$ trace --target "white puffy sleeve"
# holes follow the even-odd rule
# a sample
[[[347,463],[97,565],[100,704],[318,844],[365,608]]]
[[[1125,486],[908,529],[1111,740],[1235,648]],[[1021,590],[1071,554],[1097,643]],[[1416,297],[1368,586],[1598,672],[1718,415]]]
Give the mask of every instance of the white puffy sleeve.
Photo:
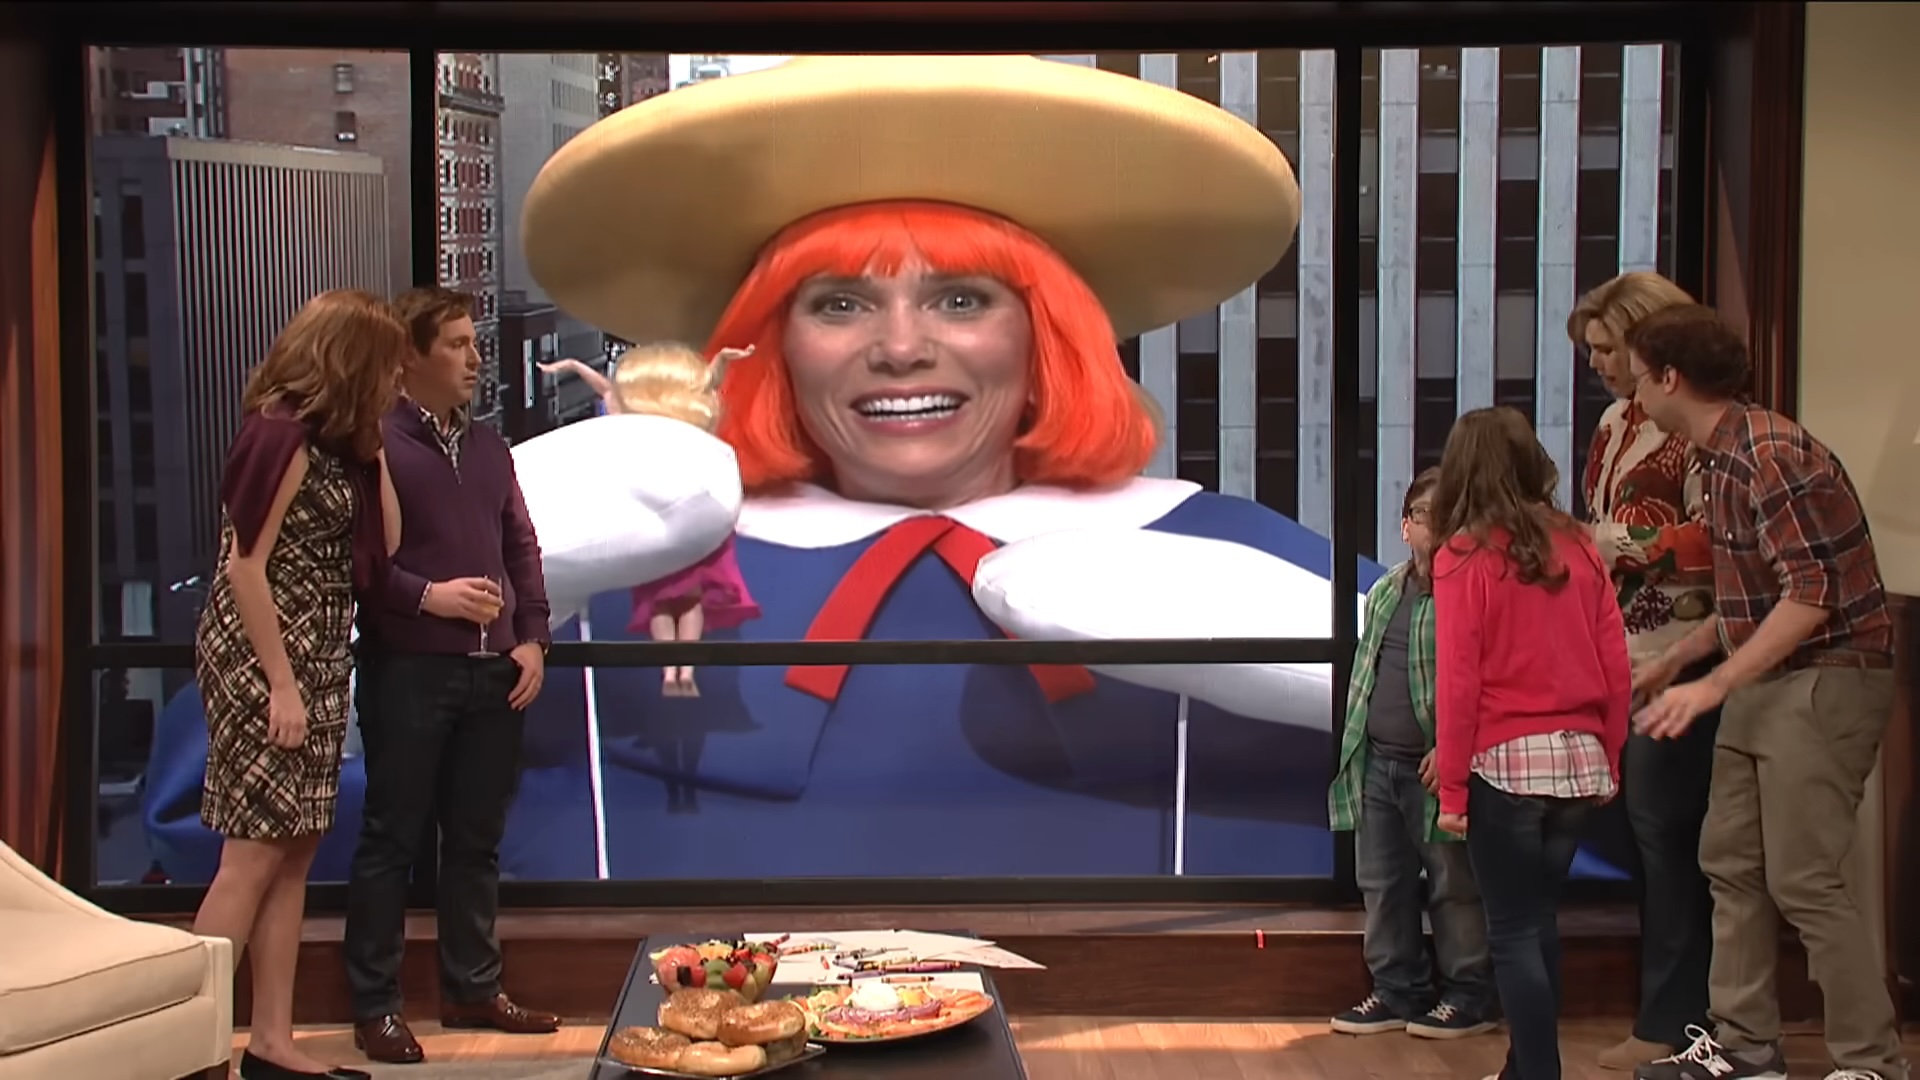
[[[1030,640],[1080,640],[1252,638],[1326,638],[1332,631],[1331,583],[1279,557],[1239,543],[1141,529],[1105,528],[1051,532],[1004,546],[980,561],[972,591],[981,610],[1007,633]],[[1095,671],[1120,680],[1198,699],[1242,716],[1327,731],[1333,670],[1328,665],[1278,663],[1096,666]]]
[[[545,582],[556,627],[578,612],[594,594],[654,581],[692,565],[718,549],[733,532],[742,504],[742,486],[733,449],[693,425],[662,417],[615,414],[574,422],[513,447],[516,476],[541,547]]]

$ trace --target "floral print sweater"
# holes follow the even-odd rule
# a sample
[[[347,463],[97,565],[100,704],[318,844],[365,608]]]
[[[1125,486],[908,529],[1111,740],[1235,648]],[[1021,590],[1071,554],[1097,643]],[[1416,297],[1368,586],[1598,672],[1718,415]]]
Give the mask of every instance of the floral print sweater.
[[[1597,427],[1582,482],[1595,543],[1612,570],[1635,661],[1659,652],[1704,620],[1713,610],[1711,547],[1704,523],[1703,483],[1697,459],[1684,436],[1663,434],[1630,398],[1609,405]]]

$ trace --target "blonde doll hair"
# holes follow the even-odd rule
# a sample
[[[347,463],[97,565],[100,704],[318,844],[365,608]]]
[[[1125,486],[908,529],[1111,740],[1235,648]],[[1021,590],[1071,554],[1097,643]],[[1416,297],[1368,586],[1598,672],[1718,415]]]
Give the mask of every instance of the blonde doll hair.
[[[629,349],[616,363],[613,374],[614,395],[622,412],[661,416],[689,423],[711,433],[717,428],[720,417],[720,403],[717,387],[721,365],[711,364],[694,349],[685,344],[669,342],[642,345]]]

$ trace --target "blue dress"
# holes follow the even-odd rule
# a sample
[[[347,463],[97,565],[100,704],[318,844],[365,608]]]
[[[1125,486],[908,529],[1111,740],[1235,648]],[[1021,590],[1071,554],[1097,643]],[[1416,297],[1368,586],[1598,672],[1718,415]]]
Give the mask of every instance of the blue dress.
[[[787,684],[787,668],[699,668],[699,699],[661,697],[658,668],[596,669],[590,678],[602,749],[606,862],[610,878],[905,876],[1150,875],[1174,873],[1177,848],[1185,874],[1331,876],[1333,845],[1323,817],[1332,746],[1325,732],[1249,719],[1189,700],[1185,822],[1176,812],[1178,696],[1096,676],[1093,690],[1050,705],[1028,668],[994,665],[854,666],[831,703]],[[790,547],[742,535],[738,561],[765,615],[714,640],[801,640],[836,585],[878,536],[826,547]],[[1002,636],[976,606],[968,584],[932,552],[920,556],[888,592],[865,636],[869,640],[974,640]],[[1326,577],[1331,556],[1328,540],[1252,502],[1204,493],[1190,496],[1147,528],[1251,546]],[[588,630],[595,640],[630,640],[625,595],[597,596],[588,609]],[[1363,587],[1381,572],[1369,563]]]
[[[1028,668],[991,665],[854,666],[832,703],[788,686],[783,667],[700,667],[698,698],[662,698],[659,668],[553,669],[528,718],[523,776],[501,851],[503,878],[562,880],[613,878],[746,878],[826,876],[1150,875],[1174,872],[1177,846],[1184,873],[1330,876],[1333,846],[1323,815],[1332,746],[1325,732],[1243,718],[1189,699],[1184,836],[1176,838],[1179,696],[1097,675],[1087,691],[1050,705]],[[153,853],[174,881],[207,880],[217,864],[218,838],[200,827],[192,809],[206,741],[192,689],[168,705],[157,738],[146,809]],[[853,562],[880,538],[876,534],[827,547],[790,547],[742,535],[737,558],[764,616],[710,640],[798,641]],[[869,640],[979,640],[1004,636],[976,607],[968,583],[928,551],[893,585],[865,636]],[[1197,492],[1146,526],[1159,531],[1242,543],[1326,577],[1332,564],[1329,540],[1251,501]],[[340,824],[315,859],[314,880],[345,879],[365,781],[357,760],[342,778]],[[632,597],[621,589],[594,596],[584,616],[557,628],[554,640],[645,640],[628,629]],[[597,822],[587,723],[599,727],[601,817]],[[1366,562],[1359,577],[1364,590],[1382,570]]]
[[[1333,744],[1325,731],[1246,718],[1189,698],[1184,762],[1177,742],[1180,697],[1098,675],[1088,691],[1050,704],[1028,668],[992,665],[853,666],[832,701],[789,685],[787,668],[701,667],[698,698],[663,698],[659,668],[553,669],[528,717],[522,779],[502,847],[501,870],[506,879],[577,880],[612,879],[751,879],[836,876],[1066,876],[1163,874],[1331,877],[1334,845],[1324,818]],[[738,561],[764,616],[710,640],[799,641],[849,568],[883,535],[879,530],[851,542],[799,547],[741,534]],[[169,705],[158,733],[146,815],[155,854],[174,881],[207,881],[217,863],[219,839],[199,825],[193,804],[204,759],[204,728],[191,689]],[[1003,636],[976,606],[967,583],[931,550],[914,560],[886,594],[864,636],[869,640],[979,640]],[[1149,530],[1246,544],[1324,578],[1331,570],[1331,542],[1303,526],[1245,499],[1196,492],[1145,525]],[[357,761],[349,761],[341,786],[340,823],[316,857],[313,880],[345,880],[365,782]],[[622,588],[594,596],[583,615],[556,628],[555,640],[645,640],[629,630],[632,596]],[[1368,588],[1384,569],[1363,560],[1358,587]],[[1333,704],[1325,701],[1307,722],[1325,723]],[[1185,771],[1184,815],[1177,810],[1177,778]],[[589,726],[598,734],[598,789]]]

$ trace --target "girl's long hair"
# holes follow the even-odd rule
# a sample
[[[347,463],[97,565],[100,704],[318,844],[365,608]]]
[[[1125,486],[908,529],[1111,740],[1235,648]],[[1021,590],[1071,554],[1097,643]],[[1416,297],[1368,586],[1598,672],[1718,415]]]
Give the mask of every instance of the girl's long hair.
[[[917,257],[937,273],[991,276],[1015,291],[1027,305],[1033,329],[1032,368],[1033,406],[1013,449],[1019,481],[1085,489],[1114,485],[1136,476],[1150,459],[1160,435],[1155,412],[1122,366],[1110,319],[1094,293],[1062,257],[1037,236],[1013,222],[967,207],[928,201],[884,201],[825,210],[788,226],[765,246],[709,339],[708,354],[725,347],[754,347],[754,354],[729,366],[721,387],[727,408],[718,434],[735,448],[747,491],[766,491],[797,482],[831,477],[830,464],[800,425],[781,347],[790,305],[797,288],[814,276],[891,275]]]
[[[333,290],[316,295],[295,314],[273,343],[265,359],[250,374],[242,399],[243,413],[282,407],[311,428],[314,440],[363,461],[372,461],[381,446],[381,419],[396,400],[399,371],[411,346],[408,328],[391,305],[367,291]]]
[[[1453,550],[1464,555],[1480,548],[1502,549],[1521,582],[1558,590],[1568,580],[1568,572],[1555,556],[1552,533],[1579,529],[1573,519],[1554,505],[1559,472],[1524,416],[1510,406],[1475,409],[1459,417],[1447,439],[1433,504],[1434,533]]]

